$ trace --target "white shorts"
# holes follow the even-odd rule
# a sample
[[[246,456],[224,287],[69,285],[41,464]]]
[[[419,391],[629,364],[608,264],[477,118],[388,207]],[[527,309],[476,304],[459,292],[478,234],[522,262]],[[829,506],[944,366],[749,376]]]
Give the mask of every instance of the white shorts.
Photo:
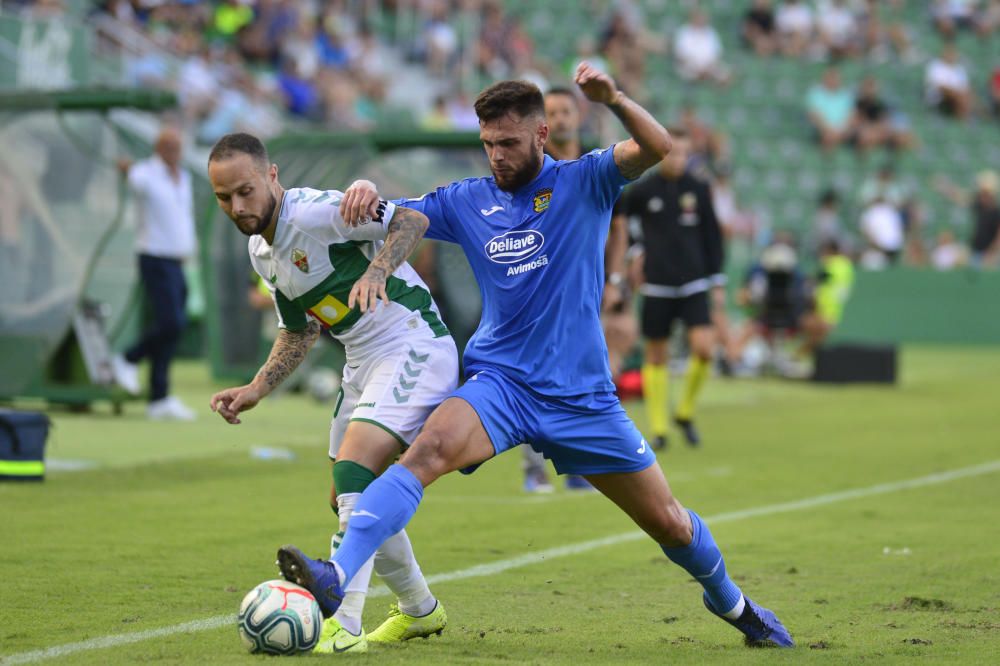
[[[395,437],[404,449],[410,445],[419,432],[428,416],[457,386],[459,369],[457,349],[452,336],[435,337],[407,337],[395,348],[374,353],[360,361],[356,368],[345,364],[341,388],[331,424],[329,454],[335,460],[349,423],[353,421],[372,423]]]

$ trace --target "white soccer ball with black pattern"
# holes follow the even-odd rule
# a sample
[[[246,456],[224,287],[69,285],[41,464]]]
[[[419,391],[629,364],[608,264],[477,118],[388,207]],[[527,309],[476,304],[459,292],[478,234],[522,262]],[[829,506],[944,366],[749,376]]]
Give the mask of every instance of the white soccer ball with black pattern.
[[[312,650],[318,642],[323,620],[319,606],[312,594],[301,586],[282,580],[271,580],[260,584],[248,593],[241,602],[238,618],[238,629],[242,642],[251,653],[264,653],[282,655],[289,655]]]

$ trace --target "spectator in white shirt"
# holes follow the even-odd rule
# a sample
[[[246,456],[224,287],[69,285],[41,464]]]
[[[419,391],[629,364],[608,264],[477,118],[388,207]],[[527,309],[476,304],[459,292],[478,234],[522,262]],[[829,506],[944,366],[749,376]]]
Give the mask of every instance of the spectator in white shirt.
[[[954,45],[947,43],[939,57],[928,64],[925,76],[925,91],[928,104],[939,109],[942,113],[964,119],[970,115],[975,101],[968,72],[959,59],[959,55]]]
[[[122,388],[134,394],[140,393],[137,364],[146,357],[151,361],[149,403],[146,412],[150,419],[193,420],[196,414],[169,393],[169,367],[186,324],[185,307],[188,290],[181,264],[195,254],[196,246],[191,178],[181,165],[182,137],[175,128],[164,128],[157,138],[154,156],[133,164],[123,159],[119,164],[136,199],[138,218],[137,248],[140,277],[147,300],[153,311],[153,318],[142,333],[142,338],[123,355],[112,358],[112,366],[116,380]]]
[[[819,39],[828,56],[838,58],[854,55],[858,52],[860,44],[857,40],[860,35],[854,14],[848,6],[846,0],[828,0],[818,6],[816,18],[816,23]]]
[[[775,20],[782,52],[786,55],[796,57],[801,56],[809,46],[813,36],[814,26],[814,17],[811,7],[799,0],[785,0],[777,10]]]
[[[976,28],[977,18],[976,12],[978,0],[934,0],[930,10],[934,25],[945,38],[953,39],[960,28],[970,30]]]
[[[889,265],[897,262],[904,245],[904,228],[902,216],[898,210],[882,198],[878,198],[862,212],[860,223],[862,233],[868,242],[870,247],[883,255]]]
[[[222,87],[212,71],[211,58],[208,48],[192,43],[189,47],[190,53],[181,66],[178,74],[177,89],[180,103],[186,118],[191,119],[199,119],[207,115],[213,108]]]
[[[931,252],[931,265],[937,270],[950,270],[965,265],[968,260],[968,254],[964,246],[958,243],[953,233],[949,230],[942,230],[938,235],[935,245]]]
[[[689,23],[680,26],[675,38],[674,51],[679,74],[687,80],[708,81],[725,84],[729,79],[729,70],[722,61],[723,46],[717,32],[709,23],[706,13],[698,8],[691,12]]]

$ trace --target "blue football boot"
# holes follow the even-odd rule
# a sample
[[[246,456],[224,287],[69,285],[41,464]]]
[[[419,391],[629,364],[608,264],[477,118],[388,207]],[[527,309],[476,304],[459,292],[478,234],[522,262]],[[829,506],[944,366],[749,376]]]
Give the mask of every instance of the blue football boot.
[[[302,586],[314,595],[325,618],[332,617],[340,606],[344,596],[343,588],[336,567],[329,561],[309,558],[294,546],[286,545],[279,549],[277,555],[277,564],[283,577],[288,581]]]
[[[713,608],[705,594],[703,603],[710,611],[741,631],[744,635],[746,645],[752,647],[794,647],[794,643],[789,633],[773,612],[756,604],[744,595],[745,607],[740,617],[734,620],[724,617]]]

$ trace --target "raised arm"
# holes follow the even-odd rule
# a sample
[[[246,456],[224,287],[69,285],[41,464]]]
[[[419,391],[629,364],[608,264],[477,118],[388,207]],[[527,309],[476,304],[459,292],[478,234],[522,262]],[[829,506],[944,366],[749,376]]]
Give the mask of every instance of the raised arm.
[[[588,62],[581,62],[576,69],[575,81],[589,101],[604,104],[616,115],[630,135],[630,139],[617,143],[614,148],[615,162],[622,174],[629,179],[637,178],[650,167],[661,161],[670,151],[672,143],[669,133],[649,112],[618,89],[611,77],[595,69]]]
[[[397,207],[387,227],[387,235],[384,243],[361,278],[355,283],[349,295],[348,306],[352,308],[357,304],[362,312],[374,309],[379,298],[386,303],[390,302],[385,287],[388,278],[409,256],[415,249],[426,231],[429,223],[427,217],[418,211],[403,207]]]

